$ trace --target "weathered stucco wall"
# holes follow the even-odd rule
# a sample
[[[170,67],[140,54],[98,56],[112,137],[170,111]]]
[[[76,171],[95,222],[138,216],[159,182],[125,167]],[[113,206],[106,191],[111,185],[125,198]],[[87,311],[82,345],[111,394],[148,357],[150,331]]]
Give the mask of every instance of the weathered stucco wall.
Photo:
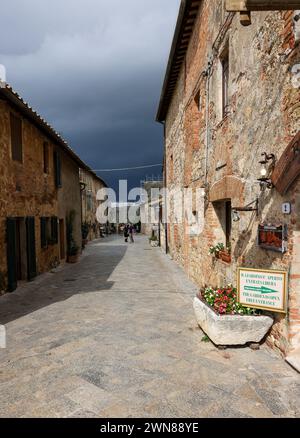
[[[58,245],[52,245],[45,249],[41,249],[39,217],[50,217],[57,215],[57,195],[54,180],[53,161],[49,160],[49,174],[45,174],[43,170],[43,143],[48,141],[49,149],[49,156],[53,156],[53,144],[36,128],[30,122],[23,118],[22,123],[23,147],[23,163],[13,161],[11,157],[10,112],[18,114],[5,100],[0,100],[0,178],[1,190],[0,213],[0,271],[6,287],[7,260],[6,253],[6,217],[24,217],[31,216],[35,217],[35,230],[37,265],[37,269],[39,273],[47,271],[59,261]]]
[[[227,15],[219,1],[203,1],[180,77],[168,113],[166,123],[166,167],[168,188],[179,187],[206,188],[205,226],[203,233],[196,237],[186,235],[186,223],[174,225],[174,213],[171,206],[169,213],[169,247],[173,258],[184,266],[190,277],[202,288],[205,284],[220,285],[230,282],[236,283],[236,271],[238,266],[291,270],[289,289],[289,313],[286,317],[278,315],[269,342],[286,354],[290,346],[300,345],[296,333],[299,328],[300,262],[299,251],[300,207],[300,181],[296,182],[284,198],[275,190],[261,191],[257,179],[260,175],[260,161],[262,152],[274,153],[278,160],[289,142],[300,128],[299,88],[293,87],[291,69],[293,65],[300,62],[299,49],[296,45],[291,12],[252,13],[252,26],[246,28],[241,26],[238,15]],[[259,197],[259,214],[240,212],[241,220],[232,224],[231,242],[233,259],[231,265],[215,260],[209,254],[209,247],[225,239],[217,202],[230,198],[234,207],[243,207],[254,200]],[[288,253],[283,255],[261,249],[257,244],[257,228],[261,222],[288,224]],[[222,117],[222,69],[221,60],[225,50],[229,50],[229,104],[226,117]],[[282,215],[282,202],[291,202],[293,207],[291,216]],[[209,85],[206,73],[209,60],[212,64]],[[206,120],[208,107],[209,111],[208,132]]]
[[[80,189],[79,170],[78,166],[65,152],[61,152],[61,163],[62,187],[58,191],[58,215],[59,219],[63,219],[67,225],[67,218],[73,210],[75,213],[73,227],[73,238],[80,251],[82,247],[82,237],[81,226],[82,222],[81,213],[81,196]],[[65,248],[67,248],[67,237],[65,232]]]
[[[37,269],[37,274],[45,272],[58,265],[60,260],[60,245],[49,241],[47,248],[42,248],[41,241],[41,217],[47,218],[56,217],[65,219],[70,210],[76,210],[75,225],[75,241],[81,249],[81,200],[79,180],[79,168],[77,163],[45,134],[4,99],[0,99],[0,182],[1,186],[0,201],[0,292],[4,291],[7,286],[7,268],[6,223],[7,218],[18,218],[35,217],[35,242]],[[21,118],[22,122],[22,162],[14,161],[12,157],[11,132],[10,114],[12,113]],[[57,188],[55,183],[54,154],[55,149],[61,153],[62,188]],[[48,172],[44,168],[44,143],[48,144]],[[26,279],[25,270],[26,244],[23,248],[22,262],[23,266],[22,278]],[[22,240],[26,240],[25,229],[22,233]]]
[[[85,170],[80,170],[80,182],[84,184],[84,187],[81,194],[82,200],[82,222],[85,223],[86,222],[90,226],[88,238],[91,241],[100,237],[100,225],[97,221],[96,215],[98,206],[100,205],[100,201],[97,200],[97,195],[98,191],[105,187],[104,183],[100,180],[96,178],[92,173]]]

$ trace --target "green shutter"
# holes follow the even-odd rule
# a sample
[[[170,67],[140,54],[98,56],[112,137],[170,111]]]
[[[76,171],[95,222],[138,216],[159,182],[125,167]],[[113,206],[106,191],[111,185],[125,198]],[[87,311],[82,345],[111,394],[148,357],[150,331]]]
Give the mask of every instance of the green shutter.
[[[48,245],[47,238],[47,218],[43,217],[41,217],[40,220],[41,238],[41,247],[42,249],[47,248],[47,243]]]
[[[6,225],[6,232],[7,254],[7,263],[8,285],[8,291],[13,292],[17,287],[17,279],[16,258],[17,254],[16,253],[16,223],[15,219],[11,218],[7,218]]]
[[[56,217],[52,217],[51,220],[51,238],[52,244],[58,244],[58,218]]]
[[[57,188],[61,188],[62,187],[61,168],[61,157],[59,152],[58,151],[54,151],[54,161],[55,179],[55,184]]]
[[[35,218],[33,217],[27,217],[26,220],[27,242],[27,264],[28,278],[29,282],[31,280],[37,276],[36,256],[35,239]]]

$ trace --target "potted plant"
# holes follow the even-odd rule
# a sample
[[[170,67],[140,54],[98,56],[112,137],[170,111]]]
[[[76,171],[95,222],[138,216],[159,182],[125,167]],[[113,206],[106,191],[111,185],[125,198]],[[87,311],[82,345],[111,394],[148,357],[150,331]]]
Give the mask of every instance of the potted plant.
[[[231,246],[228,246],[226,249],[225,246],[223,243],[218,243],[217,245],[213,246],[210,247],[209,252],[212,255],[217,259],[221,260],[227,263],[231,263]]]
[[[231,285],[221,288],[217,288],[207,287],[200,292],[198,296],[194,298],[194,309],[197,321],[200,327],[215,345],[244,345],[250,343],[259,343],[267,334],[273,323],[273,318],[262,314],[257,310],[240,305],[237,301],[237,290]]]
[[[159,242],[157,237],[158,236],[154,235],[150,237],[149,240],[150,243],[152,247],[157,247],[159,246]]]
[[[77,244],[76,244],[73,240],[68,248],[68,263],[77,263],[79,254],[79,248]]]
[[[89,223],[85,222],[82,225],[82,243],[84,248],[87,245],[88,241],[88,237],[90,229]]]
[[[68,263],[75,263],[78,261],[79,249],[79,248],[75,241],[74,236],[74,224],[76,213],[73,209],[68,215],[66,220],[67,236],[67,259]]]

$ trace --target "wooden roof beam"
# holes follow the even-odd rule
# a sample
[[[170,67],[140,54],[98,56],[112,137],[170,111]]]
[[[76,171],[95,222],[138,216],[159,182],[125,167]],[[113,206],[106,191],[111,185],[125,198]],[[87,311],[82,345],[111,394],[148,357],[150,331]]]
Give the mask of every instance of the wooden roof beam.
[[[261,11],[265,11],[288,10],[296,10],[300,9],[300,0],[226,0],[226,7],[227,11],[232,12],[242,12]]]

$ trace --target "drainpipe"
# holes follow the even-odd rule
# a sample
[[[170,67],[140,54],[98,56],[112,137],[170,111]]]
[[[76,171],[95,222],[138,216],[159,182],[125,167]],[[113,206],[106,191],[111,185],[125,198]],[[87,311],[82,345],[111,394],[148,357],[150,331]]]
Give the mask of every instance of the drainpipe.
[[[210,97],[210,81],[212,70],[213,63],[212,58],[211,56],[210,58],[207,69],[204,73],[207,79],[206,82],[206,142],[205,163],[205,187],[207,190],[208,186],[208,160],[210,144],[210,117],[209,113]]]

